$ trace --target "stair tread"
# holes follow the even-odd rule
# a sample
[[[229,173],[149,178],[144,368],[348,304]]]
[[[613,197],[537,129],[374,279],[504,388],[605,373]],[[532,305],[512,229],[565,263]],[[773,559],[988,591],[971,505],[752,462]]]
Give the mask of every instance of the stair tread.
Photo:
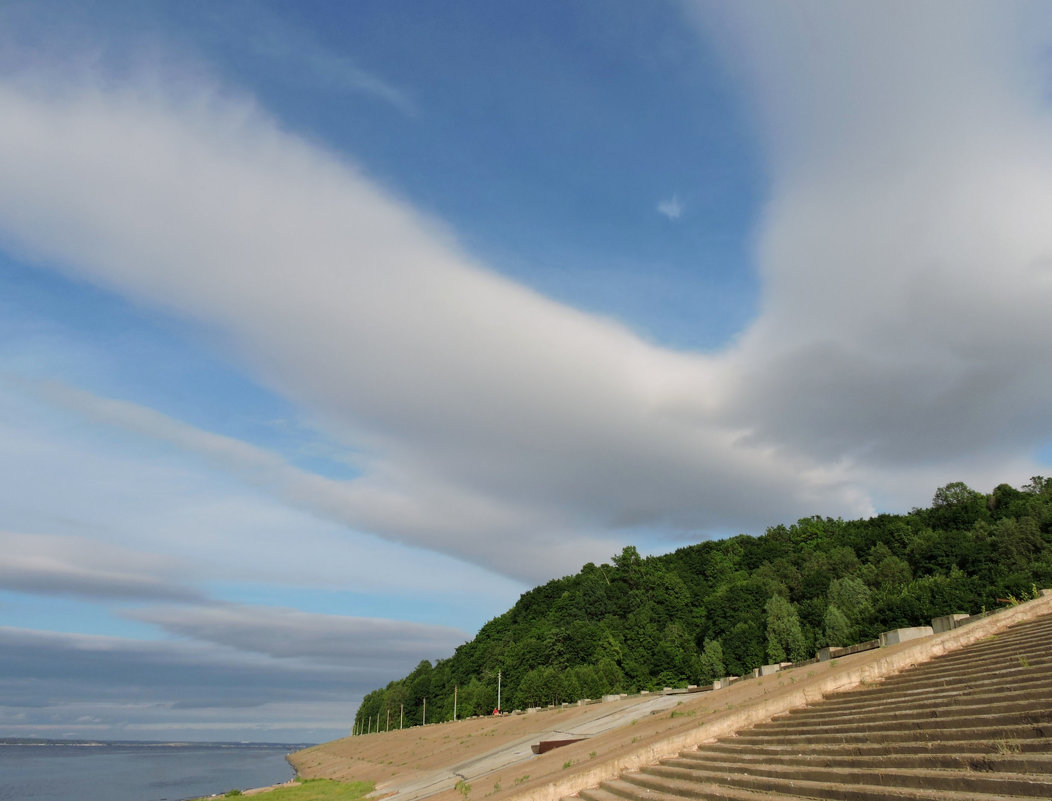
[[[1012,781],[1046,787],[1052,789],[1052,778],[1043,775],[1033,776],[1026,774],[979,772],[960,770],[944,770],[925,768],[897,768],[890,770],[877,767],[872,768],[816,766],[807,770],[838,776],[872,776],[878,778],[886,778],[891,775],[909,778],[925,778],[940,779],[960,777],[1007,783]],[[706,774],[719,774],[742,773],[739,769],[764,770],[778,775],[773,777],[781,778],[781,774],[789,775],[799,773],[795,766],[739,763],[725,763],[725,769],[714,766],[704,766],[697,762],[697,767],[693,766],[679,769]],[[640,771],[644,773],[652,768],[664,767],[659,765]]]
[[[766,777],[744,777],[733,774],[723,774],[728,782],[750,780],[757,784],[763,784],[791,797],[820,798],[853,796],[862,798],[867,794],[883,799],[920,799],[935,801],[1003,801],[1007,798],[1026,798],[998,793],[892,786],[876,784],[857,784],[847,785],[823,781],[813,781],[802,779],[781,779]],[[629,785],[659,787],[661,792],[672,797],[705,797],[703,788],[707,786],[721,787],[720,781],[698,782],[687,780],[637,774],[629,774],[621,783]],[[654,798],[651,793],[646,798]]]

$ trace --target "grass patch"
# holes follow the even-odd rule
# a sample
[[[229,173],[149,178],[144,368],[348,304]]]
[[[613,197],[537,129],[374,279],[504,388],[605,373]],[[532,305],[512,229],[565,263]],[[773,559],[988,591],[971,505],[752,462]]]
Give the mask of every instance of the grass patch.
[[[309,779],[287,787],[281,787],[253,796],[266,801],[357,801],[372,791],[374,787],[373,782],[339,782],[327,779]],[[230,791],[225,797],[232,797],[231,792],[238,796],[243,794],[239,791]]]
[[[1016,754],[1021,753],[1021,745],[1017,742],[1011,741],[1005,738],[1003,738],[994,742],[996,752],[1000,755]]]

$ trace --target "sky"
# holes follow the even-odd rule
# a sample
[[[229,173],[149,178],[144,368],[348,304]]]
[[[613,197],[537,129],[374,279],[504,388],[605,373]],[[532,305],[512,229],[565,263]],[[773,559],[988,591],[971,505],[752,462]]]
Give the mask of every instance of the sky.
[[[444,658],[532,586],[608,559],[630,543],[650,554],[816,515],[851,519],[927,505],[936,487],[960,480],[983,492],[1052,470],[1052,14],[1038,2],[604,2],[213,2],[7,0],[0,12],[0,736],[322,742],[348,733],[361,696],[428,659]]]

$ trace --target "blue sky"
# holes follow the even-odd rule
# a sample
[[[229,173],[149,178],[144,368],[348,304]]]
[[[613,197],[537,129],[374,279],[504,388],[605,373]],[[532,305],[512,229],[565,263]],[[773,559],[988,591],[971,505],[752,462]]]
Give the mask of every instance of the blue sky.
[[[529,587],[635,544],[648,553],[817,514],[850,518],[926,504],[936,487],[961,479],[982,490],[1049,471],[1052,410],[1052,241],[1044,210],[1052,206],[1047,11],[1029,3],[694,3],[616,4],[579,1],[518,6],[480,3],[0,3],[0,581],[0,735],[320,741],[345,734],[361,695],[427,659],[445,656]]]

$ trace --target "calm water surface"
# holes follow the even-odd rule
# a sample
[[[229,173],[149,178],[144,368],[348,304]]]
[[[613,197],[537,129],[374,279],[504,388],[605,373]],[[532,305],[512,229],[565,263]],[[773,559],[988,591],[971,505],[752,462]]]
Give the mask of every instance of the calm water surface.
[[[175,801],[239,789],[280,783],[293,778],[294,772],[285,759],[286,754],[303,746],[280,745],[154,744],[110,744],[95,746],[50,745],[0,745],[0,801]]]

